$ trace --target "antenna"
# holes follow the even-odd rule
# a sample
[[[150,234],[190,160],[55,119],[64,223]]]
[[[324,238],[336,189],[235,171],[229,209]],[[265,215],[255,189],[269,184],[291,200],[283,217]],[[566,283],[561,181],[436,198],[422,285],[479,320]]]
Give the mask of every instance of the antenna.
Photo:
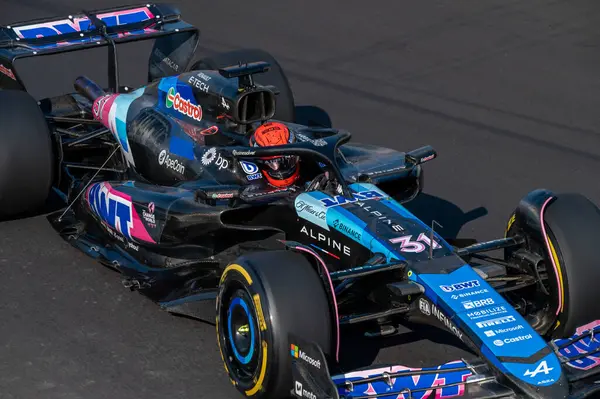
[[[436,221],[434,220],[432,220],[430,236],[430,240],[429,247],[430,245],[429,252],[429,259],[432,259],[433,257],[433,249],[435,244],[434,237],[434,231],[435,225],[437,225],[442,228],[444,227]]]

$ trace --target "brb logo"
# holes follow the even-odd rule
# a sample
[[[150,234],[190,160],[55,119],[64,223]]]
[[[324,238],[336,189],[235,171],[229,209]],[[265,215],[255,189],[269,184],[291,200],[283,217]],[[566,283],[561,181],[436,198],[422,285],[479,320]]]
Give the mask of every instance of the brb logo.
[[[342,205],[348,203],[353,203],[357,201],[374,200],[372,199],[383,198],[383,195],[376,191],[372,190],[371,191],[367,191],[352,193],[355,198],[351,199],[345,197],[341,195],[338,195],[333,198],[324,198],[319,201],[327,208]]]
[[[31,39],[55,36],[79,32],[83,32],[89,29],[92,24],[88,18],[84,16],[36,24],[22,26],[13,28],[13,30],[18,37],[24,39]],[[141,22],[154,18],[152,12],[146,7],[137,8],[106,13],[97,15],[99,19],[103,21],[109,27]],[[133,34],[138,32],[129,32]]]

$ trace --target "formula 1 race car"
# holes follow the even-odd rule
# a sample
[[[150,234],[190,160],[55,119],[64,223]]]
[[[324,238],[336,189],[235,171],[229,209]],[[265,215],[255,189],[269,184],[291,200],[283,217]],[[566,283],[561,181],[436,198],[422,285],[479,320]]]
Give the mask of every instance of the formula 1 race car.
[[[65,201],[63,208],[47,217],[59,234],[78,249],[122,273],[124,286],[139,291],[170,312],[194,316],[201,301],[216,300],[217,340],[225,367],[235,387],[246,397],[279,399],[291,395],[304,398],[408,398],[479,397],[580,398],[599,392],[600,310],[596,285],[600,277],[593,240],[600,235],[600,210],[584,196],[536,190],[526,195],[510,218],[503,239],[476,243],[445,239],[401,205],[417,197],[423,188],[423,164],[438,156],[430,145],[406,153],[350,142],[349,132],[324,126],[306,126],[295,122],[293,93],[278,62],[262,50],[240,50],[194,61],[199,30],[181,20],[178,10],[166,5],[152,4],[83,13],[66,18],[30,21],[0,28],[0,150],[4,167],[0,169],[0,211],[5,218],[40,208],[53,192]],[[340,369],[340,338],[348,326],[378,325],[376,336],[391,335],[403,322],[431,324],[456,337],[479,356],[478,361],[459,360],[427,368],[387,365],[352,371]],[[16,59],[106,46],[109,52],[109,88],[103,88],[84,76],[75,79],[75,92],[37,101],[28,94],[15,66]],[[134,89],[119,84],[116,50],[119,43],[155,39],[149,61],[148,84]],[[295,184],[274,188],[259,165],[266,159],[294,159],[300,164],[301,176]],[[249,146],[249,137],[258,127],[271,120],[282,121],[297,140],[288,144],[266,147]],[[501,258],[483,254],[503,249]]]

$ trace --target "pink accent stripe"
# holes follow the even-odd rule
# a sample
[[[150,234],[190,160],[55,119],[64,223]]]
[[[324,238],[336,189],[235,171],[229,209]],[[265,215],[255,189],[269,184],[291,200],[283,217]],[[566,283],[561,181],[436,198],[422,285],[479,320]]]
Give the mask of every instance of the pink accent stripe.
[[[330,275],[329,271],[324,262],[321,258],[317,253],[302,247],[295,247],[295,249],[303,251],[309,253],[317,258],[324,270],[327,276],[331,291],[334,305],[335,316],[336,324],[335,322],[336,334],[336,362],[339,362],[340,338],[339,318],[337,301],[336,300],[335,291]]]
[[[562,290],[563,288],[560,282],[559,271],[557,266],[552,255],[552,251],[550,245],[549,239],[546,230],[544,220],[544,213],[545,209],[548,204],[554,197],[551,197],[546,200],[542,206],[540,213],[540,219],[541,227],[544,238],[551,262],[555,271],[555,275],[557,280],[557,286],[559,290],[558,301],[559,301],[557,310],[555,315],[558,315],[563,306],[562,301],[563,294]]]

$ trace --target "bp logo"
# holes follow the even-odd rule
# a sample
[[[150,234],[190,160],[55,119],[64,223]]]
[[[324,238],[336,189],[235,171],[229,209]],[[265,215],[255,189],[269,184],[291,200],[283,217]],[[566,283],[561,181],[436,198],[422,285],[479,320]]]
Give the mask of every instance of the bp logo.
[[[197,121],[202,121],[202,108],[199,106],[191,103],[189,100],[182,98],[180,94],[176,92],[175,88],[171,87],[168,91],[165,104],[167,108],[172,108],[180,113],[185,115]]]

